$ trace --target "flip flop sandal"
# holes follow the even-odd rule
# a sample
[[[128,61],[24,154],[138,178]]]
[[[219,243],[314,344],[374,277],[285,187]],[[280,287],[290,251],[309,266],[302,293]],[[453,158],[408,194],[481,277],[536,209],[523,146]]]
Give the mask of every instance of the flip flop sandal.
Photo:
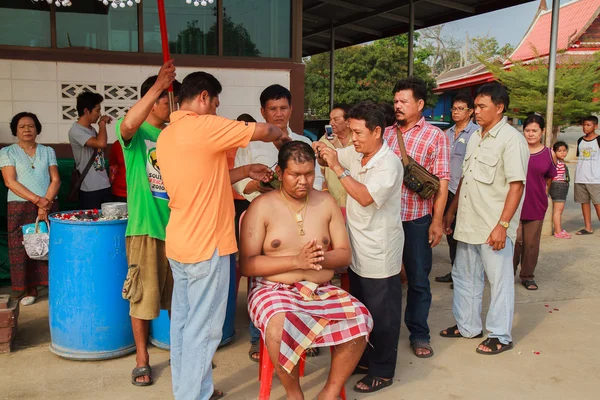
[[[484,337],[482,332],[479,334],[471,338],[466,337],[462,335],[458,329],[458,325],[453,326],[439,332],[441,337],[450,338],[465,338],[467,339],[480,338]],[[446,331],[446,333],[443,332]]]
[[[132,379],[131,381],[133,385],[142,387],[145,386],[149,386],[153,384],[152,376],[151,371],[151,367],[149,366],[145,366],[141,367],[137,367],[132,370]],[[146,375],[149,379],[148,383],[143,381],[139,382],[135,380],[140,377],[145,377]]]
[[[367,375],[363,379],[359,380],[355,386],[354,386],[353,390],[360,393],[372,393],[388,387],[393,384],[393,379],[385,380],[378,377],[374,377]],[[363,389],[358,387],[359,382],[368,387],[368,389]]]
[[[479,344],[487,347],[493,350],[489,351],[484,351],[478,348],[476,350],[477,354],[490,355],[494,355],[499,354],[505,351],[513,349],[513,342],[506,344],[501,343],[498,338],[488,338]],[[497,345],[502,346],[498,349]]]
[[[429,358],[433,356],[434,352],[429,342],[423,341],[415,341],[410,344],[411,347],[415,356],[419,358]],[[425,349],[430,351],[429,354],[417,354],[417,349]]]
[[[522,281],[522,285],[528,290],[533,291],[538,290],[538,286],[534,280],[524,280],[526,281]]]
[[[575,233],[577,234],[575,235],[590,235],[594,233],[589,231],[588,231],[585,229],[581,229]]]
[[[217,400],[223,398],[225,395],[225,393],[219,390],[214,389],[213,393],[209,399],[210,400]]]
[[[249,355],[250,360],[254,362],[259,362],[259,358],[257,357],[253,357],[254,354],[259,355],[260,353],[260,343],[256,342],[258,343],[252,343],[250,349],[248,353]]]
[[[315,357],[319,355],[320,353],[320,349],[317,347],[307,348],[305,355],[306,353],[306,357]]]

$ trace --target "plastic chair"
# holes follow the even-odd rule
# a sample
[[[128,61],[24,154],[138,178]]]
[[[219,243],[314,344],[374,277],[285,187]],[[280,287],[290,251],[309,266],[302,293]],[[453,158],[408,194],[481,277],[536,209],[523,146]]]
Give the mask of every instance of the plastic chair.
[[[270,359],[262,335],[261,336],[259,351],[259,365],[258,378],[260,383],[259,400],[269,400],[272,387],[272,381],[274,370],[274,366]],[[343,290],[349,291],[349,278],[347,273],[341,274],[341,286]],[[305,363],[306,355],[304,352],[299,361],[299,377],[303,377],[305,370]],[[238,265],[236,270],[237,274],[237,285],[236,289],[238,289],[241,276]],[[346,400],[345,387],[342,387],[340,394],[341,400]],[[241,231],[241,226],[246,210],[240,216],[239,223],[240,233]],[[248,282],[248,294],[250,291],[250,284],[251,280],[249,277]],[[329,351],[333,352],[333,347],[331,347]]]
[[[269,356],[263,339],[261,335],[259,355],[259,372],[258,376],[260,384],[259,396],[258,400],[269,400],[272,387],[272,381],[274,370],[274,366]],[[299,360],[299,377],[303,377],[305,369],[305,352]],[[346,400],[345,388],[343,385],[340,394],[341,400]],[[333,353],[333,347],[330,347],[330,351]]]

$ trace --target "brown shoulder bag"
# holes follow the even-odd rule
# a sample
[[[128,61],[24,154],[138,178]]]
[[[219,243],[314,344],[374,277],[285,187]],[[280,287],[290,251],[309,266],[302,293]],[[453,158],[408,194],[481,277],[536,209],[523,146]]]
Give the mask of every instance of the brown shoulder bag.
[[[406,188],[416,193],[422,198],[427,200],[433,197],[440,187],[439,178],[428,171],[411,157],[407,155],[402,135],[399,128],[396,129],[398,144],[400,148],[402,161],[404,168],[404,176],[403,181]]]

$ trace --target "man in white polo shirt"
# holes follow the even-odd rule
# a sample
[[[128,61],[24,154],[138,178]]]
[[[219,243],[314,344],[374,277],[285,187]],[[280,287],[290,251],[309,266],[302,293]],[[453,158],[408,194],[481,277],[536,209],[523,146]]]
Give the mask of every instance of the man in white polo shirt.
[[[341,149],[333,149],[321,142],[313,143],[320,165],[328,167],[336,173],[347,194],[347,222],[352,252],[352,261],[349,272],[351,293],[361,301],[371,312],[375,326],[369,337],[371,345],[367,347],[354,373],[367,375],[357,383],[353,390],[364,393],[371,393],[391,385],[394,377],[401,320],[401,290],[400,273],[404,243],[404,235],[400,216],[403,169],[401,161],[389,148],[383,137],[385,126],[385,117],[381,108],[374,103],[366,102],[357,105],[347,112],[354,146]]]

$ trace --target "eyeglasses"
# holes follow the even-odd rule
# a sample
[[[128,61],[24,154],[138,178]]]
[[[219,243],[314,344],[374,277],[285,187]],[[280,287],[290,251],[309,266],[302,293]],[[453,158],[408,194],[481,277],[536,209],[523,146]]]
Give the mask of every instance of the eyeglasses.
[[[460,107],[453,107],[449,110],[451,110],[451,112],[462,112],[469,109],[470,108]]]

